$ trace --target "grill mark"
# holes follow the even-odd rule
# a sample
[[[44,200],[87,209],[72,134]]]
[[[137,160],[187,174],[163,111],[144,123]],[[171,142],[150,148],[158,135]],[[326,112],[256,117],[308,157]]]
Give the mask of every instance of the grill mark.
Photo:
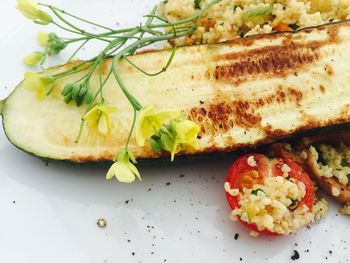
[[[211,104],[205,107],[196,107],[192,108],[189,114],[188,118],[191,120],[201,124],[201,135],[211,133],[209,134],[214,134],[218,131],[227,131],[231,129],[235,126],[243,127],[247,129],[256,127],[260,127],[261,117],[260,115],[256,113],[254,108],[246,101],[239,101],[228,103],[224,102],[216,104]]]
[[[188,118],[193,121],[199,123],[201,126],[201,134],[210,133],[214,134],[218,131],[222,131],[226,132],[231,129],[237,126],[247,129],[254,128],[261,128],[261,117],[259,113],[259,110],[266,107],[278,104],[283,104],[288,103],[299,107],[304,97],[303,93],[296,89],[290,87],[285,89],[281,86],[279,86],[274,94],[250,100],[237,100],[233,101],[229,98],[221,98],[220,101],[227,101],[222,103],[208,102],[204,103],[200,106],[192,108],[189,113]]]
[[[306,46],[302,46],[294,43],[287,46],[271,46],[248,51],[224,55],[223,60],[225,61],[229,61],[229,63],[225,65],[217,65],[215,71],[215,78],[219,81],[234,81],[236,85],[242,82],[247,81],[249,77],[261,75],[276,76],[284,77],[288,74],[293,73],[301,69],[305,66],[314,62],[320,59],[320,55],[318,50],[319,45],[315,44]],[[219,60],[222,58],[217,58],[215,59]]]

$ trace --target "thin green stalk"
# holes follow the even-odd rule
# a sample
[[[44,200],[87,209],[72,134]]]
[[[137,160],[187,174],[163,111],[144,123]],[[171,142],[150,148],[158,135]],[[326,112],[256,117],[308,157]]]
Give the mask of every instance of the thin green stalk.
[[[65,19],[59,14],[58,14],[56,10],[51,7],[49,7],[56,16],[58,18],[65,24],[70,27],[74,29],[74,30],[67,30],[74,33],[83,35],[94,38],[98,39],[102,41],[109,42],[109,41],[99,37],[98,36],[94,34],[81,29],[80,28],[75,26]],[[56,22],[55,25],[58,25]],[[79,32],[76,32],[77,30]],[[76,31],[74,31],[75,29]]]
[[[84,118],[82,118],[81,121],[78,134],[76,138],[75,143],[78,143],[81,137],[83,129],[85,122]]]
[[[131,139],[131,137],[134,131],[136,123],[137,115],[137,111],[134,107],[133,110],[133,120],[131,128],[129,133],[127,139],[125,146],[125,149],[127,152],[129,144]]]
[[[173,47],[172,52],[168,60],[167,61],[166,65],[159,71],[155,73],[149,73],[145,71],[130,60],[126,56],[122,58],[125,60],[134,67],[142,73],[148,76],[156,76],[166,71],[172,62],[174,58],[176,51],[176,47]]]
[[[91,40],[89,39],[88,39],[84,41],[75,51],[70,57],[67,62],[67,63],[71,61],[78,52]]]
[[[39,5],[51,8],[53,8],[58,11],[66,15],[81,21],[87,23],[101,28],[104,29],[112,31],[114,30],[108,27],[103,26],[88,20],[78,17],[70,13],[65,11],[65,10],[60,9],[53,6],[41,3],[38,3]]]
[[[81,34],[79,32],[72,30],[61,25],[54,21],[52,21],[53,24],[62,29],[68,32],[76,34]]]

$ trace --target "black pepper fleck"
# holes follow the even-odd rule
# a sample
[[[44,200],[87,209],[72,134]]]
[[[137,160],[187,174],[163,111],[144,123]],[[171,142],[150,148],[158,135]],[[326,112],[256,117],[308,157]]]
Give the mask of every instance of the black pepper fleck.
[[[297,260],[301,257],[300,256],[297,250],[294,250],[294,253],[291,257],[292,260]]]
[[[167,181],[166,186],[168,186],[172,183],[168,182]]]
[[[133,255],[131,256],[135,256],[135,252],[130,253]]]
[[[125,204],[128,204],[129,202],[129,200],[127,200],[126,199]]]
[[[238,240],[239,236],[239,234],[237,232],[234,236],[234,239],[237,240]]]

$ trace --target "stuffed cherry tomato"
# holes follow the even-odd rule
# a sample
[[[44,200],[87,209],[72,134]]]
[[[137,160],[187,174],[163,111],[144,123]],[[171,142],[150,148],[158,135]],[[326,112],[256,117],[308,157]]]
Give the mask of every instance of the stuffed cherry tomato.
[[[240,220],[244,225],[250,229],[253,235],[263,234],[272,235],[287,235],[295,231],[299,228],[315,220],[315,216],[312,212],[315,196],[312,182],[309,176],[300,165],[285,156],[271,159],[261,154],[249,154],[236,160],[228,172],[225,187],[227,200],[232,209],[231,218],[234,220]]]

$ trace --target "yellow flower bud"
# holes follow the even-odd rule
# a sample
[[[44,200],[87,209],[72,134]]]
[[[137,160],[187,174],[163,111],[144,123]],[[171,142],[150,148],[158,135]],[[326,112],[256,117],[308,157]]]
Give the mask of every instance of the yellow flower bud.
[[[28,90],[36,92],[36,96],[38,100],[43,100],[46,95],[47,91],[51,89],[54,80],[48,81],[48,78],[37,73],[33,72],[26,72],[24,76],[24,80],[22,84],[23,87]]]
[[[32,0],[18,0],[16,8],[27,18],[37,23],[44,24],[44,25],[48,24],[52,22],[52,19],[50,15],[43,11],[39,9],[39,7],[37,3]]]
[[[48,33],[44,31],[39,31],[38,33],[37,40],[39,45],[42,46],[46,46],[48,44],[49,38],[49,33]]]
[[[44,57],[44,53],[42,52],[37,51],[37,52],[32,53],[24,57],[24,63],[29,66],[34,66],[38,64],[40,62],[41,62]]]

